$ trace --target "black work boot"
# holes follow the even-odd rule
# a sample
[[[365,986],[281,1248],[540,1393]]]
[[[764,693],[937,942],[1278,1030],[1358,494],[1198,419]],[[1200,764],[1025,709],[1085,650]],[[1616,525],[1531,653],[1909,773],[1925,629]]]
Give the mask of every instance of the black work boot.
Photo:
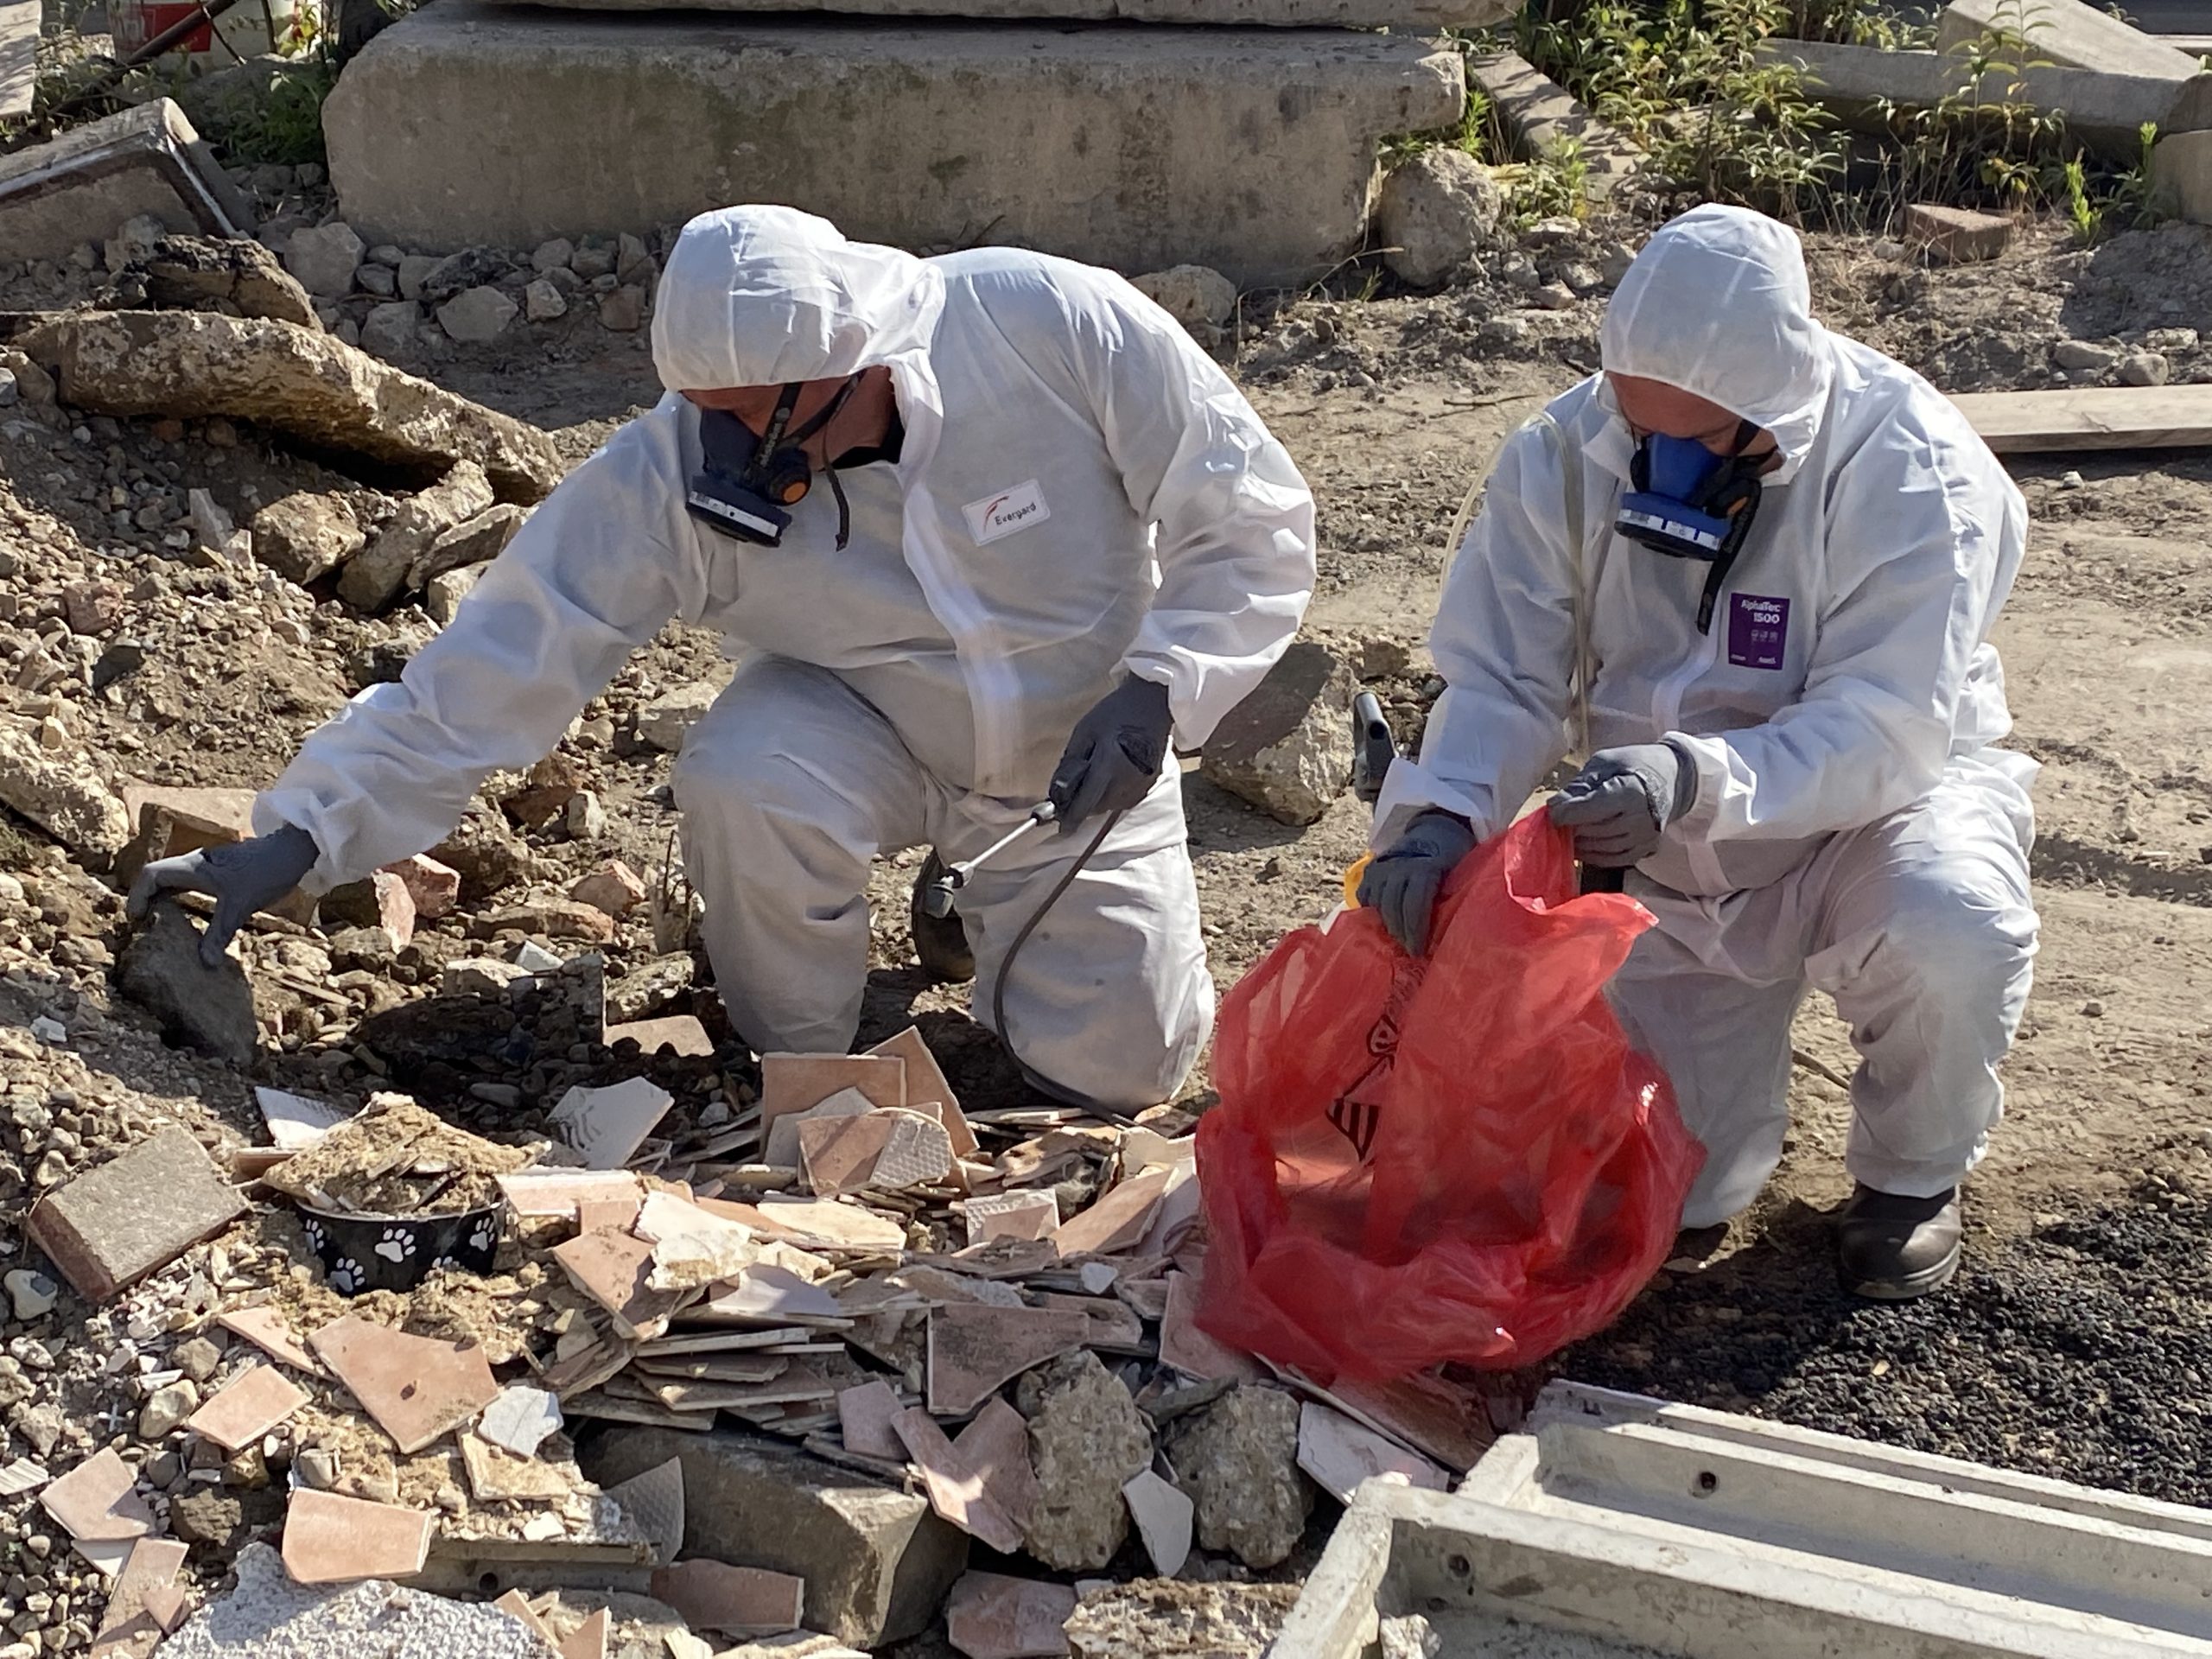
[[[1859,1183],[1839,1217],[1839,1268],[1843,1287],[1850,1294],[1876,1300],[1910,1300],[1942,1287],[1955,1274],[1961,1255],[1961,1218],[1956,1187],[1930,1197],[1916,1198],[1884,1193]]]
[[[968,983],[976,976],[973,954],[957,910],[941,918],[929,914],[924,901],[925,893],[944,877],[945,867],[933,850],[918,874],[910,899],[910,929],[919,963],[932,982],[948,984]]]

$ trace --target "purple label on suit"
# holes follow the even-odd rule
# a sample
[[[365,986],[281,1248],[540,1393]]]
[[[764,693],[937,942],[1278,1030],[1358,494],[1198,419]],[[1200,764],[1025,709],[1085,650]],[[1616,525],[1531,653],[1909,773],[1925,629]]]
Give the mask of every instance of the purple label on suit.
[[[1776,671],[1783,666],[1786,645],[1790,604],[1789,599],[1738,593],[1732,596],[1729,616],[1728,638],[1729,661],[1732,665]]]

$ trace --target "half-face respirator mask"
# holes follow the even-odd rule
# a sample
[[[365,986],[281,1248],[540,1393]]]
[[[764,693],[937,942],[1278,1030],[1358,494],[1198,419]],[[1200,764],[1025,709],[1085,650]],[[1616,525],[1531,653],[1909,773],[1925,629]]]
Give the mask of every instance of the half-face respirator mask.
[[[1708,563],[1712,568],[1702,594],[1697,619],[1700,633],[1708,632],[1717,598],[1754,522],[1762,492],[1760,474],[1771,455],[1742,453],[1761,429],[1751,421],[1741,421],[1731,451],[1718,454],[1700,441],[1651,434],[1642,440],[1631,462],[1631,491],[1624,497],[1617,527],[1621,535],[1665,555]]]
[[[824,406],[794,430],[789,424],[804,383],[785,384],[768,423],[758,437],[729,410],[702,410],[700,425],[704,464],[687,493],[686,505],[692,516],[721,531],[756,545],[778,546],[792,518],[791,512],[810,492],[813,468],[802,446],[837,416],[859,382],[849,378]],[[824,466],[839,508],[838,550],[848,545],[850,512],[834,467]]]

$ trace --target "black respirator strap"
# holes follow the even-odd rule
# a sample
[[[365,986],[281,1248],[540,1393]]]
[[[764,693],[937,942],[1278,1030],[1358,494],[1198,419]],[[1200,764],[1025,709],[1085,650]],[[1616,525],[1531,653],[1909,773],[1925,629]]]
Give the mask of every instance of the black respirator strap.
[[[1701,593],[1696,623],[1700,637],[1708,634],[1719,597],[1748,536],[1764,493],[1759,474],[1764,458],[1747,469],[1744,449],[1762,430],[1755,423],[1741,417],[1727,463],[1709,480],[1692,505],[1727,518],[1730,528],[1712,564]]]

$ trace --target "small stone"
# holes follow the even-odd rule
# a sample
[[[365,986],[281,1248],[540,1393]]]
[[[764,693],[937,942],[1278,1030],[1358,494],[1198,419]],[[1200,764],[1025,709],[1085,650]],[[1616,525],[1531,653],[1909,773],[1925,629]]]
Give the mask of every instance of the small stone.
[[[2061,475],[2056,486],[2060,491],[2076,491],[2085,487],[2086,480],[2079,471],[2069,471]]]
[[[336,1452],[319,1446],[300,1448],[294,1455],[292,1466],[303,1484],[314,1490],[328,1491],[334,1489],[339,1478],[339,1464]]]
[[[599,318],[603,327],[613,332],[632,333],[642,327],[645,321],[645,291],[642,287],[626,284],[616,288],[601,296],[598,306]]]
[[[438,257],[422,255],[405,255],[400,260],[397,266],[397,283],[399,294],[410,302],[422,299],[425,281],[442,262]]]
[[[2152,352],[2138,352],[2121,357],[2116,366],[2117,376],[2124,385],[2142,388],[2162,386],[2167,384],[2171,370],[2165,356]]]
[[[588,238],[574,247],[569,264],[575,274],[587,281],[614,273],[616,256],[614,248],[599,238]]]
[[[636,733],[642,742],[671,754],[680,750],[686,733],[708,713],[719,694],[718,687],[699,681],[664,694],[640,708],[636,714]]]
[[[608,821],[605,808],[595,792],[585,789],[570,797],[564,810],[564,823],[571,839],[596,842],[607,833]]]
[[[390,362],[410,358],[418,349],[423,321],[421,308],[412,300],[400,299],[372,306],[360,327],[360,348]]]
[[[156,1390],[146,1402],[139,1416],[137,1432],[143,1439],[159,1440],[181,1426],[200,1405],[198,1386],[188,1379],[180,1379]]]
[[[445,572],[431,579],[424,589],[424,609],[433,621],[442,628],[451,625],[462,602],[483,578],[486,567],[478,565]]]
[[[524,291],[524,309],[527,319],[533,322],[545,321],[563,317],[569,308],[557,284],[541,277],[528,284]]]
[[[213,1486],[198,1486],[171,1499],[169,1512],[170,1528],[179,1540],[189,1544],[219,1549],[227,1548],[246,1526],[243,1502],[232,1492]]]
[[[487,957],[467,957],[448,963],[440,974],[439,990],[442,995],[474,995],[495,998],[504,996],[508,988],[518,981],[531,977],[530,971],[518,965]]]
[[[1237,297],[1236,286],[1219,272],[1204,265],[1186,264],[1134,277],[1131,284],[1187,327],[1224,325],[1235,311]]]
[[[1349,670],[1325,648],[1312,641],[1294,645],[1252,693],[1224,718],[1204,749],[1203,770],[1210,781],[1287,823],[1304,824],[1317,822],[1349,784],[1354,753],[1350,713],[1355,685]]]
[[[153,214],[140,214],[124,222],[105,249],[105,264],[110,273],[118,273],[130,264],[144,262],[153,255],[156,246],[168,233],[166,225]]]
[[[1496,241],[1503,195],[1486,167],[1455,146],[1432,146],[1397,166],[1385,181],[1376,208],[1376,232],[1386,250],[1384,262],[1401,279],[1416,287],[1432,287],[1465,274]]]
[[[361,291],[388,300],[397,297],[397,274],[395,270],[379,264],[369,264],[361,266],[356,272],[356,282]]]
[[[2071,372],[2101,372],[2111,368],[2119,362],[2121,353],[2116,347],[2089,341],[2068,339],[2057,341],[2052,349],[2052,360],[2057,367]]]
[[[219,1367],[224,1351],[205,1336],[194,1338],[179,1345],[171,1355],[171,1363],[184,1372],[187,1377],[195,1382],[204,1382],[209,1380]]]
[[[569,897],[620,918],[644,902],[647,894],[643,880],[621,860],[612,860],[579,880],[569,889]]]
[[[533,270],[541,274],[557,269],[569,267],[575,251],[574,244],[567,238],[556,238],[541,244],[532,253],[531,262]]]
[[[52,1280],[35,1270],[19,1268],[8,1273],[3,1281],[16,1320],[27,1322],[43,1317],[53,1306],[59,1295],[59,1286]]]
[[[386,244],[372,246],[367,251],[366,258],[369,263],[395,270],[401,264],[406,257],[404,250],[396,245]]]
[[[1576,302],[1575,291],[1563,282],[1555,281],[1541,284],[1532,291],[1530,296],[1531,302],[1538,308],[1555,311],[1571,309]]]
[[[0,408],[12,407],[19,402],[20,389],[16,375],[12,369],[0,367]]]
[[[658,276],[657,267],[644,241],[637,236],[625,232],[618,238],[614,273],[620,283],[650,289]]]
[[[288,240],[283,256],[285,268],[312,296],[340,299],[354,291],[356,272],[363,261],[365,245],[348,226],[336,221],[321,227],[295,231]]]
[[[1273,1567],[1287,1559],[1302,1536],[1312,1506],[1313,1491],[1297,1465],[1300,1408],[1297,1401],[1281,1389],[1244,1385],[1217,1402],[1177,1421],[1166,1432],[1165,1450],[1196,1503],[1198,1541],[1206,1550],[1230,1553],[1255,1569]]]
[[[492,342],[503,334],[520,309],[512,298],[497,288],[479,285],[462,291],[436,308],[438,322],[450,338],[462,344],[480,344]]]
[[[226,956],[212,967],[201,958],[200,930],[187,912],[168,899],[154,902],[144,925],[122,952],[119,981],[124,994],[155,1014],[169,1032],[194,1046],[242,1065],[251,1061],[260,1034],[250,988],[235,957]]]

